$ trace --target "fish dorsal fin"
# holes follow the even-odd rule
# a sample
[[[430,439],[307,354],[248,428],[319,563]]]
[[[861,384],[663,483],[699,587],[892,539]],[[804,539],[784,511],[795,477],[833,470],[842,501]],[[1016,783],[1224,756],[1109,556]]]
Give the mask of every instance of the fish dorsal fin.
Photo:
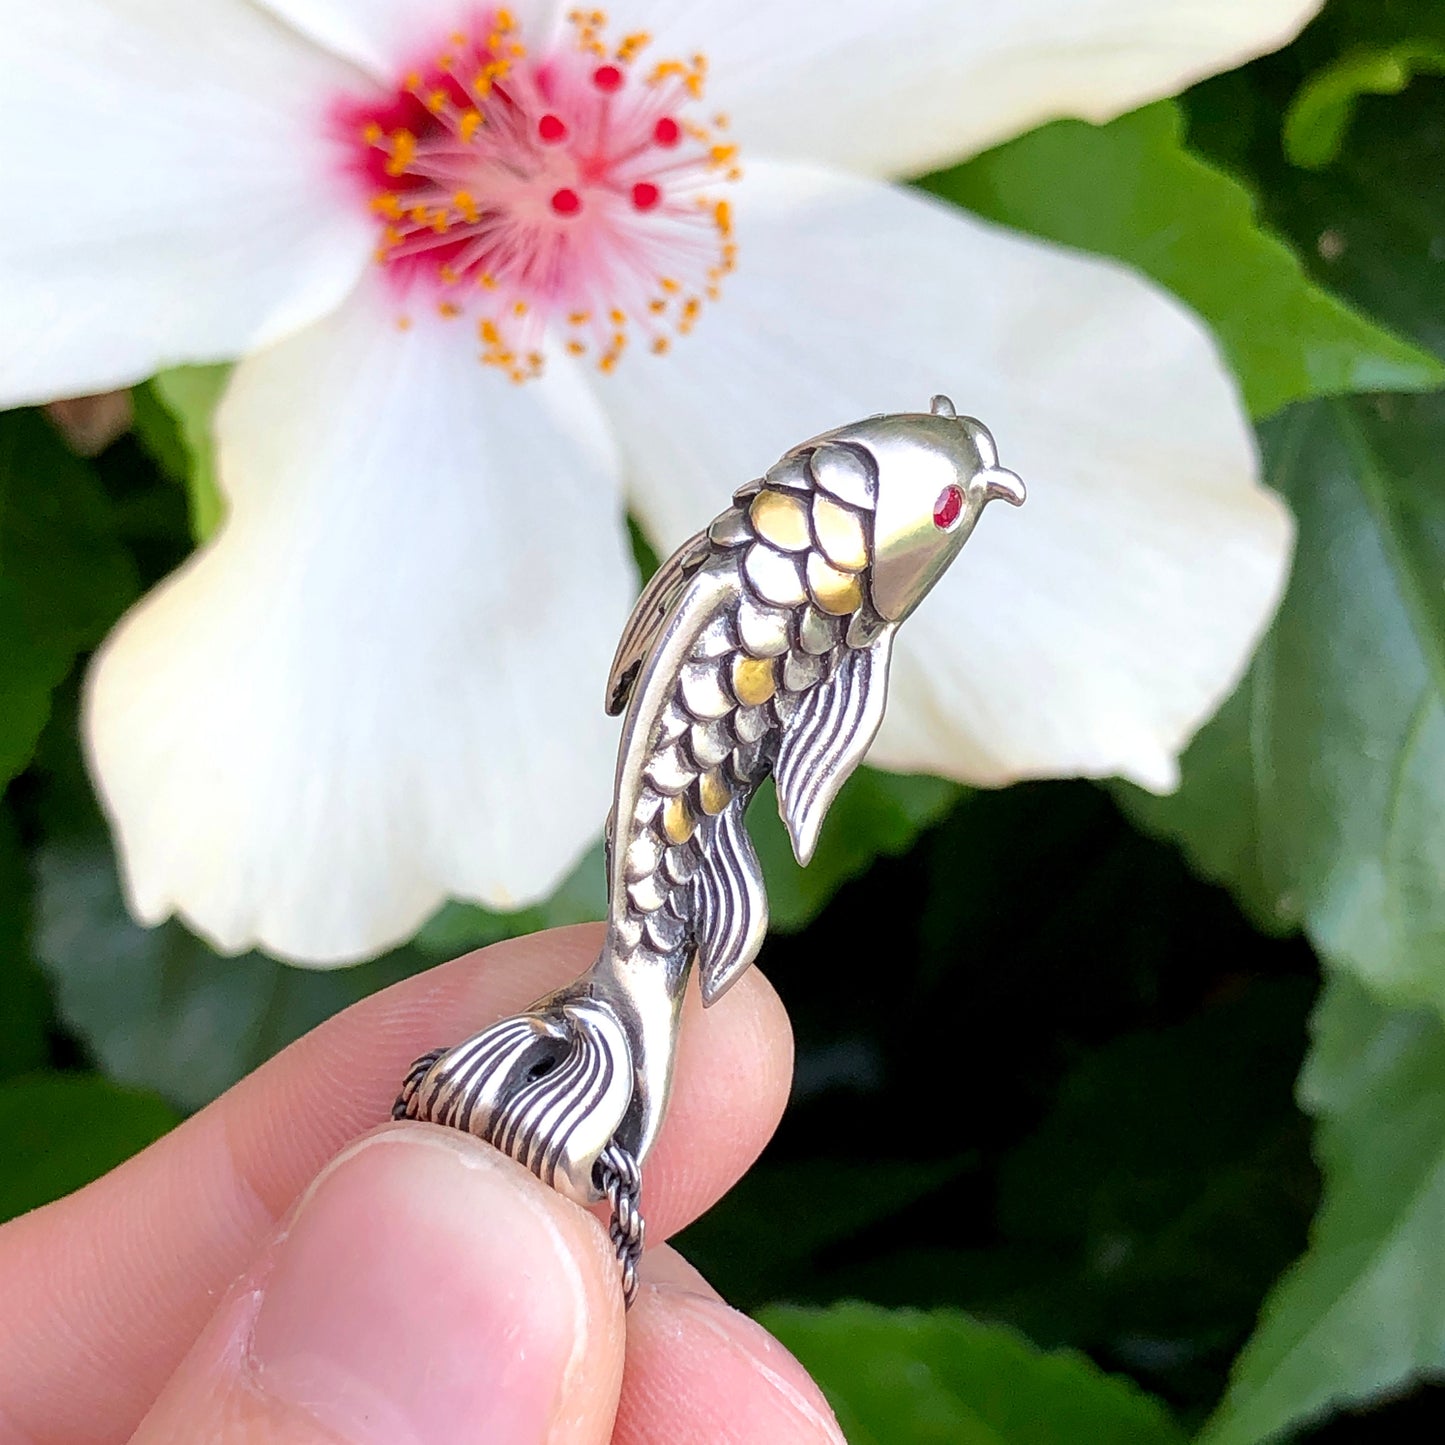
[[[761,867],[743,823],[743,800],[734,800],[713,820],[711,836],[702,848],[702,861],[691,883],[693,899],[693,924],[703,1004],[710,1005],[743,974],[756,957],[767,931],[768,908]]]
[[[797,862],[805,866],[812,857],[824,818],[841,788],[866,753],[881,723],[886,703],[888,673],[894,629],[888,628],[868,646],[848,651],[827,681],[813,688],[790,719],[782,739],[774,772],[780,814],[788,830]]]
[[[642,664],[660,636],[689,576],[706,557],[710,549],[707,534],[704,530],[690,538],[665,560],[641,592],[622,632],[608,678],[605,707],[609,715],[618,715],[624,710]]]

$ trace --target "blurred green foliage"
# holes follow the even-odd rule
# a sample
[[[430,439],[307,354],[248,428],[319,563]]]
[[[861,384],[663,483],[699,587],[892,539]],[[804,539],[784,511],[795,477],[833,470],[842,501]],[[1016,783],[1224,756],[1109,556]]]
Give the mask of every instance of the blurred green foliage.
[[[1209,1445],[1239,1445],[1271,1436],[1294,1421],[1318,1416],[1342,1402],[1365,1403],[1413,1374],[1439,1375],[1445,1330],[1441,1220],[1445,1220],[1445,1024],[1436,1010],[1394,1010],[1347,976],[1329,984],[1313,1021],[1314,1046],[1300,1083],[1301,1101],[1320,1120],[1317,1147],[1328,1190],[1306,1256],[1286,1274],[1265,1305],[1259,1330],[1236,1366],[1228,1397],[1201,1440]]]
[[[1441,360],[1391,335],[1307,278],[1294,251],[1261,226],[1249,191],[1184,147],[1179,106],[1163,101],[1101,127],[1065,120],[1037,130],[927,182],[930,189],[991,219],[1133,265],[1185,300],[1210,324],[1255,416],[1268,416],[1292,400],[1348,392],[1438,387],[1445,378]]]
[[[1301,532],[1288,597],[1240,692],[1187,754],[1181,791],[1168,799],[1129,795],[1135,817],[1181,840],[1203,872],[1238,889],[1255,913],[1275,926],[1306,927],[1323,954],[1369,981],[1385,998],[1445,1007],[1445,701],[1445,495],[1439,485],[1438,460],[1445,445],[1445,399],[1438,396],[1316,403],[1292,410],[1263,429],[1268,478],[1290,499]]]
[[[1142,269],[1210,325],[1256,419],[1268,476],[1299,522],[1297,564],[1279,617],[1238,691],[1186,754],[1181,791],[1162,800],[1122,785],[1022,785],[997,794],[862,770],[832,812],[812,868],[797,870],[767,798],[753,814],[778,938],[763,957],[796,1021],[798,1060],[793,1106],[763,1161],[681,1244],[716,1284],[790,1343],[829,1391],[855,1443],[1177,1442],[1199,1426],[1206,1444],[1439,1437],[1445,1364],[1445,671],[1445,78],[1445,9],[1426,0],[1338,0],[1288,49],[1105,126],[1059,121],[922,183],[987,218]],[[126,605],[212,533],[224,514],[209,441],[224,368],[170,371],[134,392],[135,428],[93,461],[72,456],[39,413],[0,415],[0,1188],[0,1218],[46,1202],[109,1168],[337,1009],[442,957],[521,932],[601,916],[603,879],[595,849],[547,903],[507,916],[451,902],[405,948],[356,969],[304,973],[259,955],[223,960],[177,921],[146,931],[129,919],[106,826],[84,775],[76,722],[83,664]]]
[[[225,503],[217,478],[211,422],[232,368],[226,365],[180,367],[161,373],[136,391],[135,431],[165,473],[186,488],[192,536],[199,544],[211,536],[225,517]]]
[[[1338,158],[1359,98],[1367,94],[1393,95],[1403,91],[1418,74],[1445,74],[1445,45],[1432,39],[1416,37],[1391,44],[1353,49],[1312,76],[1299,88],[1284,118],[1283,139],[1285,153],[1291,164],[1308,169],[1321,169]]]
[[[822,1312],[774,1307],[761,1318],[820,1378],[832,1382],[831,1398],[851,1445],[1067,1445],[1084,1440],[1093,1445],[1182,1445],[1185,1437],[1163,1408],[1126,1382],[1106,1376],[1082,1356],[1070,1353],[1043,1354],[1007,1328],[982,1324],[955,1313],[889,1312],[852,1302]]]
[[[178,1121],[178,1114],[158,1097],[124,1089],[95,1074],[45,1072],[27,1075],[0,1083],[0,1138],[6,1143],[7,1167],[0,1179],[0,1218],[9,1218],[62,1197],[103,1174],[164,1134]]]
[[[1318,1189],[1307,1121],[1292,1099],[1315,985],[1315,960],[1305,944],[1257,935],[1222,891],[1198,882],[1175,853],[1135,833],[1101,790],[1083,784],[1026,786],[970,796],[907,857],[882,863],[843,890],[808,934],[770,944],[763,961],[792,1013],[800,1045],[794,1099],[776,1143],[726,1203],[685,1232],[680,1246],[728,1296],[751,1308],[779,1298],[821,1306],[845,1297],[891,1306],[949,1307],[1012,1325],[1044,1348],[1075,1347],[1166,1397],[1193,1420],[1206,1413],[1270,1283],[1303,1248]],[[919,960],[879,985],[880,959]],[[898,899],[922,894],[924,910],[900,909]],[[830,987],[818,987],[822,958],[831,959]]]
[[[0,804],[0,1081],[40,1068],[49,1061],[51,1012],[45,980],[31,958],[28,943],[30,897],[25,858],[11,812]]]
[[[27,814],[39,836],[30,854],[33,882],[31,948],[49,978],[58,1015],[111,1080],[157,1093],[184,1110],[199,1108],[287,1044],[335,1012],[433,961],[416,950],[404,950],[352,969],[317,971],[297,969],[256,953],[221,959],[178,921],[143,929],[126,912],[111,841],[83,772],[75,745],[76,719],[71,700],[44,739],[24,796]]]
[[[97,644],[120,611],[136,595],[135,573],[114,532],[109,506],[89,468],[72,454],[38,414],[0,413],[0,658],[0,784],[7,783],[27,764],[49,713],[51,696],[67,677],[78,655]]]

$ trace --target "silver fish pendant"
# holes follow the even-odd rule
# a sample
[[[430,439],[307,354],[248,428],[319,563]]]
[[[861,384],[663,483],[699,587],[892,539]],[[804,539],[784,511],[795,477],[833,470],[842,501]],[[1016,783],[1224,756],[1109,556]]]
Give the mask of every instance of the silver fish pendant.
[[[939,395],[928,413],[881,415],[815,437],[789,450],[766,475],[737,489],[731,506],[669,557],[644,589],[624,630],[607,684],[607,712],[624,714],[607,840],[609,911],[601,956],[579,980],[455,1047],[426,1054],[413,1065],[392,1114],[459,1128],[491,1142],[572,1200],[612,1204],[611,1232],[630,1305],[643,1241],[640,1171],[666,1110],[683,993],[695,964],[705,1005],[719,998],[755,960],[767,930],[767,901],[760,866],[742,821],[752,793],[770,773],[798,863],[808,863],[829,806],[870,745],[883,718],[891,649],[898,628],[954,560],[989,500],[1024,501],[1021,479],[1000,467],[991,433]]]

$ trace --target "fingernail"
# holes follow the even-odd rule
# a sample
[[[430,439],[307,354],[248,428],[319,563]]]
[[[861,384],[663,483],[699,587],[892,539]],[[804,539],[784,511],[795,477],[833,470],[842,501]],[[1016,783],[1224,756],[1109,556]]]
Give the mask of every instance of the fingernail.
[[[644,1288],[651,1287],[675,1293],[687,1293],[714,1300],[722,1298],[701,1273],[670,1245],[662,1245],[647,1251],[643,1256],[638,1271],[639,1279]]]
[[[589,1318],[595,1308],[560,1201],[552,1201],[518,1166],[467,1135],[405,1124],[359,1142],[330,1166],[305,1197],[275,1255],[254,1327],[249,1356],[254,1387],[305,1412],[349,1445],[408,1445],[452,1439],[485,1439],[495,1445],[541,1445],[566,1409],[569,1382],[587,1349]],[[576,1224],[585,1250],[591,1223],[577,1210]]]

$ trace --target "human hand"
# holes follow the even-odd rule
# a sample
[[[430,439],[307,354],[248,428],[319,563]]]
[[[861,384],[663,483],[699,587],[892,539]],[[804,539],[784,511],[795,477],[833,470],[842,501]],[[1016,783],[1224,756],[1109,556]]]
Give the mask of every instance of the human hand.
[[[842,1438],[817,1388],[781,1345],[722,1301],[663,1240],[711,1205],[755,1158],[783,1111],[790,1073],[790,1031],[777,997],[755,969],[706,1014],[690,999],[668,1121],[647,1166],[644,1202],[651,1236],[638,1301],[624,1321],[617,1267],[600,1223],[489,1146],[453,1130],[411,1123],[378,1127],[412,1058],[522,1007],[577,974],[596,953],[599,931],[587,926],[506,942],[402,983],[329,1020],[149,1149],[76,1194],[0,1227],[0,1441],[5,1445],[214,1442],[218,1445],[391,1445],[483,1441],[491,1445],[718,1445],[836,1445]]]

